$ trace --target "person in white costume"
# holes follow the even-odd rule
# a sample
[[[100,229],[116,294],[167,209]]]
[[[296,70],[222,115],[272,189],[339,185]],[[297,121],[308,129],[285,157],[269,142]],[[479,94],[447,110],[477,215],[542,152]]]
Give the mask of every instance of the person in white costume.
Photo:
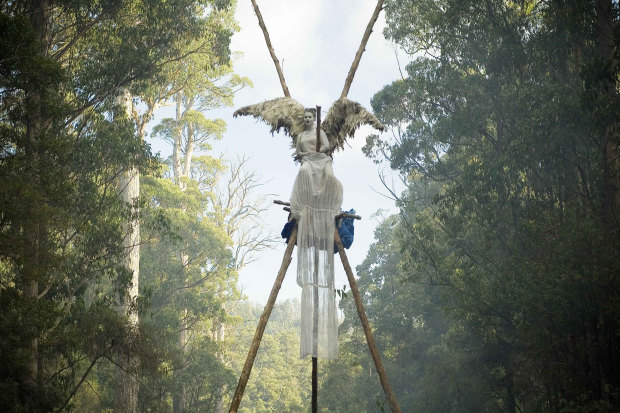
[[[337,357],[338,349],[338,327],[334,283],[334,220],[341,207],[343,195],[343,186],[334,175],[332,167],[332,158],[325,153],[331,149],[325,131],[320,131],[320,152],[316,151],[317,134],[314,123],[315,117],[313,110],[306,109],[304,113],[304,129],[297,137],[296,149],[295,153],[301,164],[290,198],[291,213],[298,223],[297,248],[298,253],[297,282],[302,288],[301,311],[301,336],[300,357],[310,356],[325,359],[333,359]]]
[[[235,111],[234,116],[253,116],[269,124],[273,133],[282,130],[291,138],[296,157],[301,163],[290,198],[291,213],[297,221],[298,274],[297,281],[302,288],[302,308],[300,357],[337,358],[338,348],[337,331],[338,327],[334,283],[334,244],[335,216],[340,212],[343,196],[342,185],[333,174],[331,152],[342,148],[347,137],[353,137],[355,131],[362,123],[383,131],[383,126],[376,117],[366,110],[358,103],[342,97],[333,103],[320,126],[320,149],[316,151],[315,109],[305,109],[303,105],[289,97],[274,99],[243,107]]]

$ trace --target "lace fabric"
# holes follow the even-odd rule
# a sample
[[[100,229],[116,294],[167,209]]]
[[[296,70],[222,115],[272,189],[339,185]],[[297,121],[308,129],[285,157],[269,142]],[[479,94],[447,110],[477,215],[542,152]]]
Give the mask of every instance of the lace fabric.
[[[311,152],[305,154],[301,160],[302,164],[294,184],[290,200],[292,216],[298,221],[297,250],[297,283],[302,287],[301,310],[301,336],[300,357],[312,356],[327,359],[337,358],[338,349],[338,327],[334,283],[334,256],[333,252],[335,224],[334,219],[341,207],[343,194],[342,185],[333,174],[332,159],[324,153]],[[313,131],[306,131],[298,137],[302,145],[312,137]]]

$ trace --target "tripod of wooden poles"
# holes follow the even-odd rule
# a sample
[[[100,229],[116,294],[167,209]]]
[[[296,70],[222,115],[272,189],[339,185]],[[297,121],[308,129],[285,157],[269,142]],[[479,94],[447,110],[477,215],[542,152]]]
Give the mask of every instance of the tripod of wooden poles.
[[[268,320],[275,303],[276,298],[291,260],[292,253],[297,237],[297,225],[296,223],[286,248],[281,266],[272,289],[267,303],[261,316],[230,407],[229,412],[236,413],[238,409]],[[356,282],[337,230],[335,227],[335,242],[349,282],[358,313],[379,378],[393,413],[402,413],[389,382],[367,319]],[[361,42],[346,78],[344,87],[341,94],[343,98],[347,96],[373,27],[383,6],[384,0],[377,0],[377,4],[363,35]],[[282,69],[274,51],[267,29],[258,6],[255,0],[251,0],[260,27],[263,33],[267,47],[276,69],[285,97],[291,98],[290,93],[285,81]],[[312,413],[317,412],[317,359],[313,356],[312,361]],[[319,152],[320,146],[320,106],[317,106],[317,142],[316,151]],[[313,302],[317,304],[316,293]],[[316,332],[316,324],[313,319],[314,328]],[[317,312],[315,307],[315,319]]]
[[[237,387],[230,406],[229,413],[236,413],[238,409],[257,354],[264,331],[288,268],[292,259],[292,254],[297,238],[297,224],[295,224],[287,245],[281,265],[266,305],[261,316],[244,365]],[[380,358],[376,343],[368,322],[359,291],[350,265],[337,229],[335,227],[334,239],[351,288],[357,310],[380,381],[392,411],[396,413],[402,413]],[[313,356],[312,388],[312,413],[317,412],[317,359]],[[359,219],[356,215],[352,217]]]

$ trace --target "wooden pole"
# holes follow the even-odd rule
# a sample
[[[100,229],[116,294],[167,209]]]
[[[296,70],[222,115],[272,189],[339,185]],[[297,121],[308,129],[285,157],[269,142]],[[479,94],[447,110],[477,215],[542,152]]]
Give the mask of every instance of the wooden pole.
[[[316,149],[316,153],[320,152],[321,140],[320,141],[321,121],[321,106],[317,105],[316,108],[317,112],[316,119],[316,130],[317,134]]]
[[[346,78],[344,87],[340,97],[345,97],[347,96],[354,77],[355,73],[360,62],[361,58],[366,46],[373,27],[377,19],[379,14],[383,7],[383,0],[379,0],[371,18],[367,26],[360,45],[356,54],[354,60]]]
[[[230,406],[229,413],[236,413],[239,407],[247,382],[249,378],[262,337],[285,275],[292,259],[292,252],[296,243],[297,237],[297,225],[295,225],[288,242],[284,255],[282,263],[273,286],[267,303],[260,318],[251,346],[249,351],[234,395]]]
[[[311,409],[312,413],[318,413],[318,359],[318,300],[319,296],[318,289],[318,274],[319,252],[315,241],[314,249],[313,282],[313,345],[312,368],[312,386]],[[321,106],[317,105],[316,126],[316,153],[320,152],[321,141],[320,136],[321,110]]]
[[[379,378],[393,413],[402,413],[380,358],[376,343],[368,322],[359,291],[341,240],[338,233],[337,229],[335,229],[335,240],[343,266],[347,275],[358,313],[368,344]]]
[[[318,401],[317,388],[318,363],[317,359],[318,355],[318,337],[319,311],[318,302],[319,298],[318,285],[318,274],[319,252],[316,244],[314,247],[313,284],[313,317],[312,356],[312,413],[316,413],[318,408],[317,399]]]
[[[318,361],[317,357],[312,357],[312,388],[311,411],[313,413],[318,413],[318,394],[317,390],[318,384]]]
[[[276,56],[270,40],[270,37],[257,4],[255,0],[251,0],[253,7],[259,22],[259,26],[261,27],[269,52],[276,68],[277,72],[285,97],[291,97],[287,86],[284,77],[279,61]]]

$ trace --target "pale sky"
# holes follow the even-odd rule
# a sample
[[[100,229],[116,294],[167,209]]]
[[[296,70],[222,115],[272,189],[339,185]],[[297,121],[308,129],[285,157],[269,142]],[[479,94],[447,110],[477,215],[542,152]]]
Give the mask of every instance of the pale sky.
[[[340,95],[349,69],[376,4],[375,0],[257,0],[276,54],[282,65],[286,81],[292,97],[307,107],[322,106],[322,119],[332,104]],[[250,117],[233,118],[232,113],[236,108],[284,96],[276,72],[250,1],[240,0],[237,6],[236,18],[242,30],[233,36],[230,49],[241,54],[234,64],[234,72],[251,79],[254,85],[239,92],[235,99],[235,107],[207,113],[208,117],[217,116],[227,121],[227,131],[223,140],[214,144],[213,155],[223,153],[227,159],[245,155],[250,158],[248,165],[266,182],[256,195],[277,194],[269,199],[288,200],[298,168],[292,161],[289,137],[282,135],[271,136],[268,126]],[[363,220],[355,222],[355,241],[347,253],[352,269],[362,262],[373,239],[374,229],[379,219],[372,216],[379,210],[396,211],[393,201],[380,194],[387,194],[378,177],[378,167],[360,152],[367,135],[374,132],[370,127],[359,129],[354,140],[349,140],[350,146],[334,154],[334,171],[344,188],[343,209],[355,208]],[[379,89],[400,77],[394,46],[383,37],[384,15],[381,11],[347,97],[371,110],[370,99]],[[266,303],[282,260],[285,247],[283,242],[272,250],[263,252],[259,259],[242,270],[239,279],[240,288],[249,299],[262,304]],[[301,290],[296,283],[296,260],[295,253],[277,300],[300,297]],[[266,230],[279,235],[288,214],[274,204],[265,215],[263,221]],[[340,288],[348,283],[340,259],[335,256],[336,286]],[[154,145],[155,150],[162,150],[160,145]]]

